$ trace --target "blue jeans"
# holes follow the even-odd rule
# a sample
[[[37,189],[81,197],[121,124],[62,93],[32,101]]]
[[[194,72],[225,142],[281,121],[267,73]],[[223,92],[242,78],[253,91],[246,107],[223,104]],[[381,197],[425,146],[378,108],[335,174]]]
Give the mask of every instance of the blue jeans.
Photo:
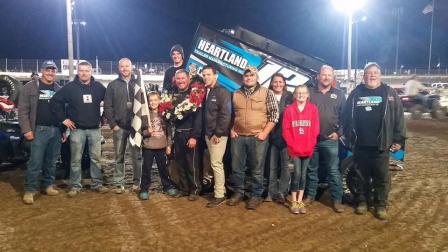
[[[307,169],[310,159],[309,157],[293,157],[294,171],[292,176],[291,185],[291,190],[292,192],[296,192],[300,190],[304,190],[305,189],[306,179]]]
[[[78,129],[71,131],[70,138],[71,162],[70,182],[72,189],[79,190],[82,188],[81,181],[81,172],[82,174],[81,165],[82,153],[83,153],[86,139],[88,142],[90,162],[90,172],[92,181],[91,188],[94,189],[102,186],[103,176],[102,174],[100,161],[101,157],[101,136],[100,129]]]
[[[38,178],[42,170],[42,180],[41,185],[43,189],[53,184],[55,177],[56,161],[60,154],[61,144],[61,133],[59,127],[45,126],[41,126],[37,125],[34,134],[34,140],[30,144],[30,158],[27,165],[25,188],[25,192],[37,192],[38,186]]]
[[[127,145],[130,151],[133,170],[133,185],[140,185],[142,164],[142,157],[140,148],[136,146],[132,146],[129,141],[130,131],[121,128],[118,130],[113,132],[113,139],[115,155],[115,167],[113,173],[113,181],[115,186],[123,186],[125,178],[125,154]]]
[[[342,186],[342,178],[341,173],[339,168],[338,145],[338,141],[328,140],[323,141],[319,141],[315,146],[313,156],[308,167],[307,178],[307,184],[306,189],[308,198],[314,199],[317,193],[318,181],[318,169],[323,169],[327,171],[332,201],[339,204],[342,200],[343,191]]]
[[[271,145],[270,150],[270,163],[269,168],[270,166],[269,183],[269,193],[271,197],[275,198],[284,198],[288,193],[289,186],[290,180],[290,173],[288,169],[289,156],[286,147],[282,149],[274,145]],[[278,165],[280,160],[280,166]]]
[[[268,140],[261,141],[252,136],[240,136],[231,139],[232,167],[232,172],[231,179],[234,191],[243,194],[245,190],[245,180],[246,168],[249,168],[251,176],[250,180],[251,184],[251,197],[255,197],[260,198],[264,190],[263,185],[263,177],[266,154],[268,146]]]

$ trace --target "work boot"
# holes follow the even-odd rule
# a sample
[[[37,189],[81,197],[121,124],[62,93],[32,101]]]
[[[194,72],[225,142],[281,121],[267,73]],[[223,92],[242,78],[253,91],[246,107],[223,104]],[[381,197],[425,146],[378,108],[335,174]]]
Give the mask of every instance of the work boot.
[[[298,214],[300,213],[299,206],[298,202],[296,201],[292,201],[291,204],[290,208],[290,212],[293,214]]]
[[[359,215],[364,215],[367,211],[367,204],[364,202],[360,202],[362,203],[359,203],[357,207],[355,209],[355,213]]]
[[[226,198],[225,197],[219,198],[213,197],[207,204],[206,206],[209,208],[214,208],[218,206],[224,202],[225,202]]]
[[[95,191],[102,194],[109,192],[109,188],[106,187],[102,185],[99,186],[93,189]]]
[[[77,196],[80,192],[80,190],[78,189],[72,188],[68,193],[68,197],[72,198]]]
[[[332,207],[333,209],[336,213],[340,213],[344,212],[345,209],[344,208],[343,204],[339,202],[334,202]]]
[[[299,202],[297,203],[298,205],[299,213],[301,214],[305,214],[307,213],[305,205],[303,202]]]
[[[379,207],[377,208],[376,209],[376,217],[381,220],[386,220],[387,218],[387,212],[385,208],[383,207]]]
[[[235,206],[241,202],[242,200],[243,202],[243,195],[240,193],[234,193],[231,198],[227,201],[227,205],[231,206]]]
[[[31,192],[25,192],[23,197],[23,201],[25,204],[32,205],[34,202],[34,195],[37,193]]]
[[[122,194],[126,192],[125,188],[122,186],[118,186],[114,188],[113,191],[114,193],[118,194]]]
[[[262,199],[257,197],[251,197],[246,206],[246,209],[251,210],[255,210],[259,207],[262,202]]]
[[[54,185],[52,185],[48,186],[45,190],[45,194],[49,196],[55,196],[59,194],[59,192],[55,187]]]

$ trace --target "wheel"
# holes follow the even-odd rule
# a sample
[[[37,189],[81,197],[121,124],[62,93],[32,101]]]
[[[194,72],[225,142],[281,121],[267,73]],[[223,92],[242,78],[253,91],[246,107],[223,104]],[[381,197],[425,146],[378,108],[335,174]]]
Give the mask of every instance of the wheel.
[[[432,107],[431,114],[434,119],[440,120],[446,118],[447,110],[447,108],[441,106],[439,101],[438,100],[434,100],[432,104]]]
[[[411,118],[417,120],[421,119],[425,111],[424,107],[420,104],[416,104],[410,108]]]

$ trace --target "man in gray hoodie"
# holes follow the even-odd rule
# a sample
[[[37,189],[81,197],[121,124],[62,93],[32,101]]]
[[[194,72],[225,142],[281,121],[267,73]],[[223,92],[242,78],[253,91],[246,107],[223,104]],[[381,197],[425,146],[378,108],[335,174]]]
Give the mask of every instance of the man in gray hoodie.
[[[119,62],[118,66],[119,72],[119,77],[110,83],[107,87],[104,102],[104,114],[113,132],[113,139],[115,154],[115,166],[113,174],[113,181],[116,188],[114,189],[115,193],[120,194],[125,192],[124,186],[125,170],[124,158],[125,156],[126,146],[128,145],[130,150],[133,169],[133,185],[132,189],[135,191],[139,189],[141,174],[141,150],[136,146],[131,146],[129,143],[129,137],[133,113],[132,111],[134,98],[134,88],[137,82],[137,81],[132,73],[132,63],[130,59],[126,58],[122,58]]]

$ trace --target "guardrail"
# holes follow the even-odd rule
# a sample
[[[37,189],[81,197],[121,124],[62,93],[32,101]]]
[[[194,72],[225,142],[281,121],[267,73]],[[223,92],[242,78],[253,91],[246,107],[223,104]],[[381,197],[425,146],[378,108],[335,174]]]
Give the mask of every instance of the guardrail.
[[[0,60],[0,71],[7,72],[39,72],[42,62],[49,59],[14,59],[4,58]],[[137,69],[143,69],[143,74],[152,75],[163,75],[164,73],[172,64],[166,63],[137,62],[136,62],[132,62]],[[118,74],[118,61],[92,60],[88,60],[94,68],[94,73],[101,74]],[[58,67],[58,71],[60,72],[64,69],[61,65],[61,60],[52,59]]]

